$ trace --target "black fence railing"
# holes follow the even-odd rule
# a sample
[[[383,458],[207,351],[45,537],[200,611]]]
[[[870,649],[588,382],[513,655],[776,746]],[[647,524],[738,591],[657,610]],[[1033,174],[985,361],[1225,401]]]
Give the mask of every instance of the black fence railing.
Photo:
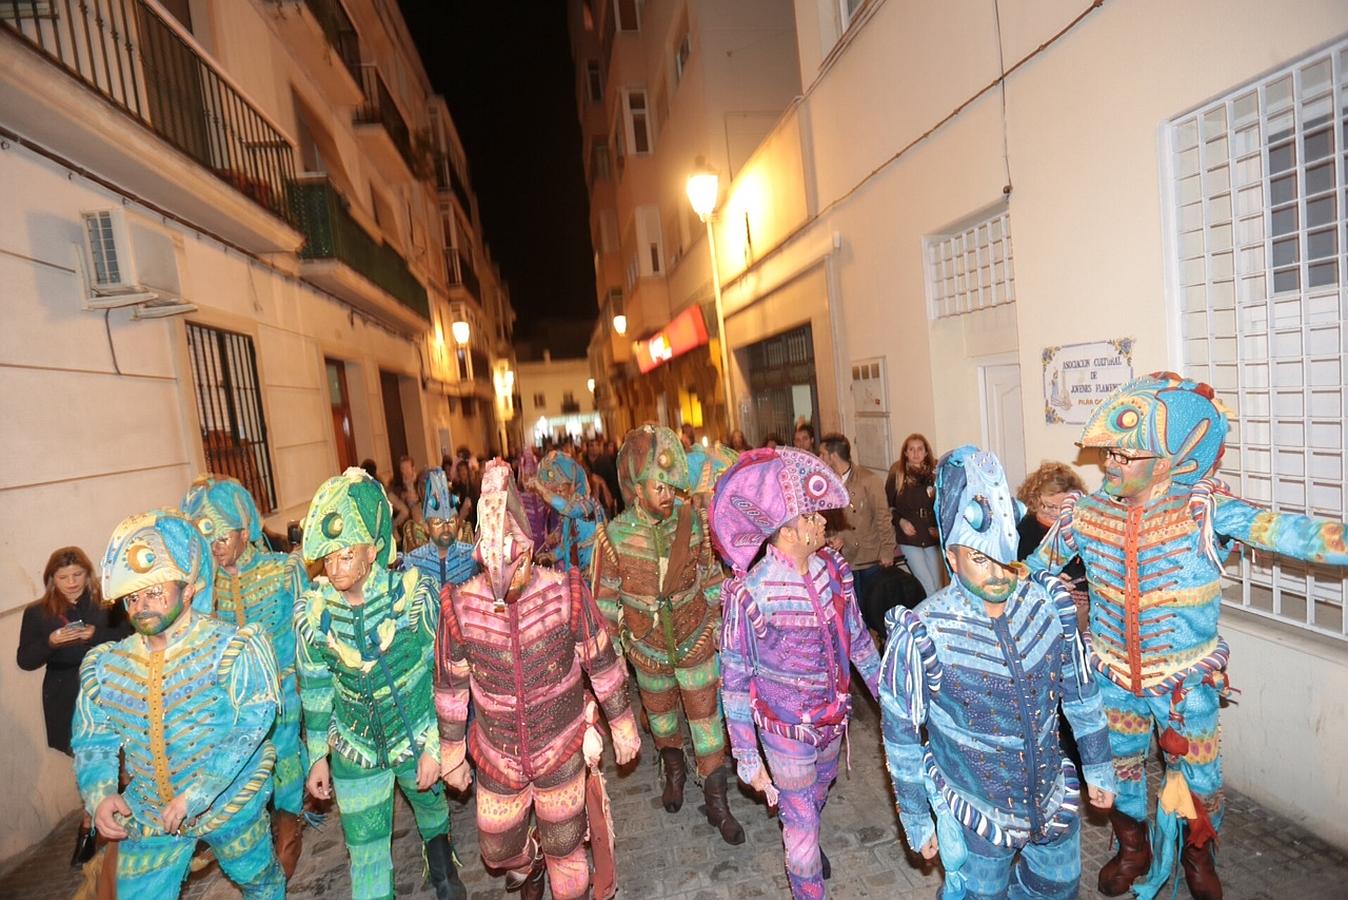
[[[471,259],[458,249],[452,248],[446,248],[447,266],[450,284],[464,287],[480,304],[482,300],[480,283]]]
[[[304,259],[335,259],[344,263],[425,319],[430,319],[427,291],[411,272],[405,260],[394,248],[373,238],[350,214],[347,202],[326,179],[307,180],[291,185],[291,202],[294,218],[306,237],[306,242],[299,255]]]
[[[358,33],[348,14],[339,0],[303,0],[304,4],[321,27],[328,42],[357,83],[361,83],[361,59]],[[272,0],[280,5],[295,0]]]
[[[411,132],[376,66],[363,63],[360,67],[362,89],[366,100],[357,110],[353,120],[357,124],[371,124],[382,125],[400,154],[412,172],[419,175],[422,169],[412,145]]]
[[[220,71],[151,6],[139,0],[12,0],[0,4],[0,26],[32,46],[49,60],[260,205],[281,218],[289,219],[285,185],[294,177],[294,148]]]

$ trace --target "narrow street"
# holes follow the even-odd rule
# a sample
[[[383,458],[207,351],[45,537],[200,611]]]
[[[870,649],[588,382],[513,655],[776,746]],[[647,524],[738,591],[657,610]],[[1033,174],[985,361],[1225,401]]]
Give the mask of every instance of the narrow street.
[[[659,804],[659,783],[648,736],[638,766],[624,777],[608,765],[607,776],[617,840],[620,897],[636,900],[735,900],[788,897],[778,821],[745,794],[732,792],[732,804],[749,837],[740,848],[724,845],[700,813],[700,791],[689,781],[688,801],[678,814],[666,814]],[[833,865],[830,898],[933,898],[940,883],[939,872],[920,870],[902,848],[881,750],[877,707],[860,701],[851,732],[852,774],[840,776],[825,812],[823,846]],[[1341,897],[1348,878],[1348,856],[1288,820],[1276,817],[1238,793],[1228,790],[1228,808],[1218,863],[1228,900],[1330,900]],[[16,867],[0,877],[0,898],[69,898],[79,884],[79,874],[66,867],[73,821],[66,821]],[[287,895],[293,899],[349,896],[348,861],[335,812],[316,830],[306,831],[304,853]],[[505,896],[502,880],[488,876],[478,857],[472,800],[451,803],[456,849],[471,899]],[[398,897],[433,898],[422,880],[422,860],[409,809],[400,798],[395,819],[395,881]],[[1101,897],[1094,889],[1095,874],[1112,853],[1109,827],[1098,817],[1083,828],[1083,897]],[[240,896],[214,866],[192,878],[183,896],[192,900],[223,900]],[[1178,898],[1189,897],[1181,876]]]

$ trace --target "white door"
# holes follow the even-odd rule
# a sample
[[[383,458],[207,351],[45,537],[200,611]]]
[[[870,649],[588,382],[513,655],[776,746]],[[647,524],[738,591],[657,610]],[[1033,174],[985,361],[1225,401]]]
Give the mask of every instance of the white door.
[[[1024,428],[1020,374],[1018,363],[980,366],[982,385],[984,447],[996,454],[1001,461],[1013,492],[1021,483],[1026,475]]]

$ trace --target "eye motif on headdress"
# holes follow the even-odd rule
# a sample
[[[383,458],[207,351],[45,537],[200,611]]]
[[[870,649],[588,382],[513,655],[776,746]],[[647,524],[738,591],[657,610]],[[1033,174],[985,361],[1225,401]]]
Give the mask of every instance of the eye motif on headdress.
[[[973,528],[975,532],[982,533],[986,532],[992,526],[993,516],[991,506],[986,497],[980,494],[975,496],[966,504],[963,514],[965,521]]]
[[[668,451],[662,451],[657,455],[656,462],[657,466],[662,469],[667,469],[671,467],[672,463],[672,459]]]
[[[135,572],[141,574],[147,573],[154,567],[157,557],[154,551],[146,542],[136,542],[128,547],[126,554],[127,564]]]
[[[215,530],[215,524],[213,520],[208,517],[204,517],[196,520],[196,526],[199,532],[205,537],[210,538]]]
[[[327,537],[333,539],[337,538],[343,531],[344,523],[340,515],[335,512],[327,514],[323,519],[320,526],[322,533]]]
[[[1130,431],[1137,427],[1140,417],[1138,411],[1132,407],[1125,407],[1116,413],[1113,424],[1116,429],[1120,431]]]
[[[804,483],[804,490],[807,497],[812,500],[817,501],[823,498],[828,490],[829,484],[827,479],[820,473],[816,472],[807,477]]]

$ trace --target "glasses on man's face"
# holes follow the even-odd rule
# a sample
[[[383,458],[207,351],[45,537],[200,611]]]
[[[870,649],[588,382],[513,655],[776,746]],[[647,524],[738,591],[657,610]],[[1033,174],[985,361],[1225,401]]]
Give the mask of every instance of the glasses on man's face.
[[[1114,448],[1105,448],[1104,452],[1107,461],[1112,461],[1122,466],[1126,466],[1135,463],[1148,460],[1152,460],[1160,458],[1154,455],[1133,455]]]
[[[158,584],[124,596],[122,600],[125,608],[129,609],[136,605],[143,603],[157,606],[163,603],[167,595],[167,587],[163,584]]]

